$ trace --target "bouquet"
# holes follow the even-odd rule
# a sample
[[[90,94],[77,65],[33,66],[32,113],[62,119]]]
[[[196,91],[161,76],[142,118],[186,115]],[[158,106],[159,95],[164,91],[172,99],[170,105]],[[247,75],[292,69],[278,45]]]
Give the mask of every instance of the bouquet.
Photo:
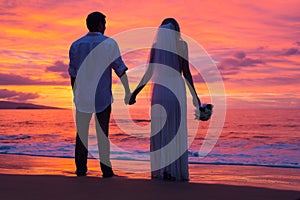
[[[206,121],[210,119],[213,112],[213,105],[211,104],[201,104],[201,106],[197,109],[195,111],[195,119],[203,121]]]

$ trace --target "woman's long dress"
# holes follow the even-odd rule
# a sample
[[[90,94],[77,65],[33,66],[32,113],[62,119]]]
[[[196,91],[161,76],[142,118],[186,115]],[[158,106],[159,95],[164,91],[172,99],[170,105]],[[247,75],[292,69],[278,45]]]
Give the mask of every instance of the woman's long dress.
[[[152,178],[165,179],[169,179],[179,181],[185,181],[189,179],[188,164],[188,150],[186,116],[186,93],[184,81],[181,74],[183,61],[176,54],[161,50],[156,50],[151,54],[150,61],[153,65],[153,87],[151,105],[151,126],[150,151]],[[186,51],[185,45],[181,48]]]

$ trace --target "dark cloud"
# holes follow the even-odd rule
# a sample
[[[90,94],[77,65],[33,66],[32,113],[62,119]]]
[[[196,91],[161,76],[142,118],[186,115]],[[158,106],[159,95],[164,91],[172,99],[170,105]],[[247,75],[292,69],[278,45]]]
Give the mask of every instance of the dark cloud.
[[[246,57],[246,54],[244,52],[240,51],[233,54],[235,55],[233,55],[235,58],[242,59]]]
[[[219,68],[222,70],[228,69],[229,68],[233,70],[234,69],[236,69],[233,67],[239,66],[240,61],[238,60],[240,59],[229,58],[228,58],[221,60],[221,62],[219,64]]]
[[[300,53],[298,49],[296,48],[290,48],[286,50],[283,50],[282,56],[283,55],[284,56],[288,56],[295,55]]]
[[[300,46],[300,42],[296,42],[294,43],[298,46]]]
[[[240,66],[256,66],[258,64],[264,64],[264,61],[263,61],[259,59],[245,58],[246,59],[242,59],[241,63],[240,61]]]
[[[61,61],[57,61],[54,63],[55,64],[46,68],[46,71],[57,72],[65,72],[67,70],[68,66]]]
[[[260,64],[264,64],[265,63],[263,60],[251,58],[247,57],[246,53],[241,51],[239,51],[234,53],[233,52],[233,57],[229,58],[222,59],[218,65],[219,70],[220,70],[223,75],[231,75],[236,74],[242,69],[246,67],[251,67],[256,66]]]
[[[19,75],[9,74],[0,74],[0,85],[66,85],[70,83],[63,81],[52,82],[48,81],[36,80],[26,77],[24,77]]]
[[[68,70],[68,65],[63,63],[62,61],[56,61],[54,64],[54,65],[47,67],[46,70],[48,72],[55,72],[60,74],[62,76],[60,77],[67,78],[69,77]]]
[[[0,85],[36,85],[41,84],[40,81],[36,81],[26,77],[18,76],[20,75],[6,74],[0,74]]]
[[[253,87],[253,85],[264,86],[284,86],[290,85],[294,87],[298,83],[300,78],[300,74],[295,74],[297,75],[289,76],[280,76],[265,78],[259,78],[259,77],[252,79],[254,78],[241,78],[231,79],[231,82],[235,82],[244,87]]]
[[[29,93],[19,92],[11,90],[4,89],[0,89],[0,99],[12,100],[21,101],[26,101],[30,99],[35,99],[39,97],[40,96],[36,93]]]
[[[197,69],[191,62],[189,65],[192,75],[193,80],[198,83],[216,83],[224,81],[224,78],[218,69],[212,66],[203,66]]]

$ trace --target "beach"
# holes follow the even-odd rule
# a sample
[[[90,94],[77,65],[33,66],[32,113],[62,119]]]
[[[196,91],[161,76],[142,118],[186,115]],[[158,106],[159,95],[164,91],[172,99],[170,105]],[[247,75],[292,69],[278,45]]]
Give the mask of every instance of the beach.
[[[87,199],[91,198],[126,199],[186,199],[190,198],[201,199],[245,199],[265,200],[270,199],[295,200],[300,198],[300,169],[250,166],[246,166],[197,164],[190,164],[190,182],[176,182],[156,181],[150,180],[150,173],[147,171],[149,163],[141,161],[133,161],[111,160],[116,173],[119,176],[107,179],[103,179],[99,170],[99,165],[97,160],[93,159],[89,159],[88,164],[89,169],[87,177],[76,177],[74,173],[75,169],[74,160],[70,158],[54,158],[34,156],[14,155],[5,155],[0,155],[1,169],[0,181],[1,185],[1,199]],[[140,173],[134,173],[135,170]]]

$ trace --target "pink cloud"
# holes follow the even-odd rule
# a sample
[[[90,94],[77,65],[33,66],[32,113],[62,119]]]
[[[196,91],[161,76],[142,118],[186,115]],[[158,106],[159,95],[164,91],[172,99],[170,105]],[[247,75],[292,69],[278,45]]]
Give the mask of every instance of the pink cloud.
[[[0,74],[0,85],[67,85],[70,83],[65,81],[49,82],[51,81],[36,80],[28,77],[24,77],[19,75],[9,74]]]
[[[300,54],[300,51],[296,48],[290,48],[286,50],[285,49],[282,55],[286,56],[297,55],[295,54]]]
[[[62,61],[57,61],[54,63],[55,64],[46,68],[46,72],[54,72],[59,73],[61,77],[65,78],[69,78],[68,69],[68,65],[63,63]]]
[[[21,101],[26,101],[30,99],[35,99],[39,97],[39,94],[35,93],[29,93],[19,92],[11,90],[4,89],[0,89],[0,99],[12,100]]]
[[[258,65],[264,64],[266,63],[264,60],[255,58],[249,58],[246,54],[245,52],[240,51],[233,53],[232,57],[222,59],[218,65],[219,70],[220,70],[223,75],[230,75],[239,73],[243,68],[247,67],[254,67]]]
[[[235,55],[233,55],[235,58],[242,59],[246,57],[246,56],[245,52],[240,51],[233,54]]]

